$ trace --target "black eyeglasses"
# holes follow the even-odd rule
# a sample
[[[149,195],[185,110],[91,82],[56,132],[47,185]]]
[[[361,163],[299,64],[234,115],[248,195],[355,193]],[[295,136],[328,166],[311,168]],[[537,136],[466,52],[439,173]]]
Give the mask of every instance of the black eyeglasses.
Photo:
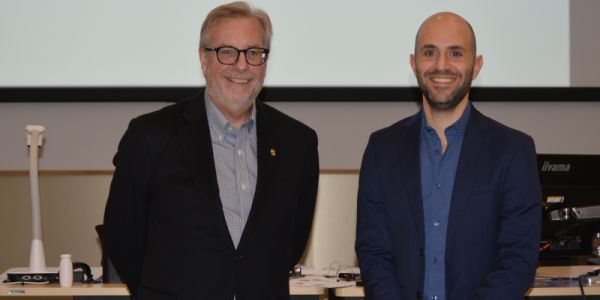
[[[215,51],[217,56],[218,61],[222,64],[227,65],[232,65],[236,64],[239,58],[240,53],[244,53],[245,59],[248,64],[254,66],[258,66],[263,65],[266,61],[267,57],[269,53],[269,49],[256,47],[253,47],[242,50],[229,46],[223,46],[214,48],[206,47],[203,49],[206,51]]]

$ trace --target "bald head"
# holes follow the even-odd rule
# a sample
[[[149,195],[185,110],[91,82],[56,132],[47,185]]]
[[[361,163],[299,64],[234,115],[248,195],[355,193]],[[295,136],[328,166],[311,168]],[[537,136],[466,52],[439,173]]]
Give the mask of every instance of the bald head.
[[[410,63],[423,95],[424,106],[433,110],[449,112],[462,111],[466,105],[471,83],[478,75],[483,63],[481,55],[476,55],[476,45],[473,30],[467,21],[454,13],[442,12],[433,15],[425,20],[420,27],[416,37],[415,48],[415,53],[410,56]]]
[[[469,43],[473,54],[477,54],[476,47],[476,38],[472,27],[469,22],[460,16],[454,13],[450,12],[441,12],[433,15],[427,18],[420,26],[415,39],[415,52],[417,51],[421,36],[422,31],[440,30],[442,28],[455,28],[457,34],[461,34],[460,31],[464,34],[465,32],[469,38]]]

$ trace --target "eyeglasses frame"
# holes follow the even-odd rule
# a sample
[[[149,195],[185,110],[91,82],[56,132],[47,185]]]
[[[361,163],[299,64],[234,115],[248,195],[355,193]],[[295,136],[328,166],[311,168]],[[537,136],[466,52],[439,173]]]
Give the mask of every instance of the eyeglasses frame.
[[[237,49],[236,47],[230,46],[221,46],[219,47],[204,47],[203,49],[210,52],[214,51],[219,62],[220,63],[224,65],[235,65],[238,61],[241,53],[244,53],[244,58],[247,64],[253,66],[261,66],[265,64],[267,60],[270,49],[258,47],[251,47],[244,49]],[[234,62],[232,63],[226,64],[228,63],[223,63],[219,57],[218,52],[223,48],[228,48],[235,49],[237,52],[237,56]],[[262,63],[258,64],[253,64],[248,61],[246,54],[247,50],[248,51],[252,49],[258,49],[264,54],[264,58],[262,58]]]

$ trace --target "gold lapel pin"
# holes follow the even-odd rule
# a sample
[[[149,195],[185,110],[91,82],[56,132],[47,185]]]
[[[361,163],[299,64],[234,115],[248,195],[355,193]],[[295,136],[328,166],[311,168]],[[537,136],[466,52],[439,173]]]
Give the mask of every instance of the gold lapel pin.
[[[270,151],[270,155],[273,157],[277,156],[276,155],[276,150],[273,148],[271,148]]]

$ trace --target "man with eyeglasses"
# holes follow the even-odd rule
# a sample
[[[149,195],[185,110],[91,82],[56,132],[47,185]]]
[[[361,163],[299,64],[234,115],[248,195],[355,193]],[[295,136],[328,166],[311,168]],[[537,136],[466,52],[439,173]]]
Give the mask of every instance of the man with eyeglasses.
[[[315,203],[319,171],[316,133],[308,127],[256,99],[263,85],[272,32],[270,20],[265,11],[254,9],[242,1],[220,6],[211,11],[202,25],[199,54],[206,85],[204,92],[157,111],[133,119],[120,143],[114,162],[116,168],[105,212],[104,241],[108,256],[135,299],[223,299],[252,300],[289,299],[288,271],[301,259],[310,231]]]
[[[409,58],[422,95],[420,112],[372,134],[363,157],[359,182],[356,246],[367,300],[425,299],[430,300],[456,300],[477,299],[522,300],[535,277],[541,222],[541,190],[537,172],[535,145],[530,136],[501,124],[481,114],[469,101],[470,84],[478,75],[483,63],[483,56],[477,55],[475,35],[470,24],[460,16],[447,11],[433,15],[423,22],[416,35],[415,52]]]

